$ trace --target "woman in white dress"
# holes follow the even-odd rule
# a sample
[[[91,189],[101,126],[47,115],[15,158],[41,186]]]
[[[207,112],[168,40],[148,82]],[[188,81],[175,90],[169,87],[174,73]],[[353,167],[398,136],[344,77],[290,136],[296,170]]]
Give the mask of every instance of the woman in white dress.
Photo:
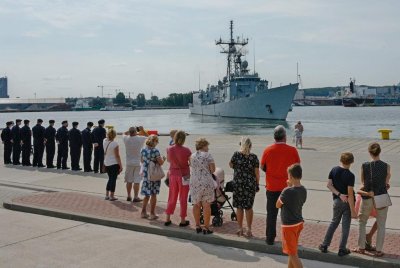
[[[193,204],[193,212],[196,224],[196,233],[211,234],[214,232],[209,229],[211,213],[210,203],[214,201],[215,197],[214,192],[215,188],[212,175],[215,171],[215,163],[210,153],[208,153],[209,148],[208,147],[209,143],[206,139],[202,138],[196,141],[196,152],[191,156],[190,161],[191,170],[190,187],[191,199]],[[203,208],[204,224],[204,229],[201,228],[200,223],[200,215],[201,207]]]

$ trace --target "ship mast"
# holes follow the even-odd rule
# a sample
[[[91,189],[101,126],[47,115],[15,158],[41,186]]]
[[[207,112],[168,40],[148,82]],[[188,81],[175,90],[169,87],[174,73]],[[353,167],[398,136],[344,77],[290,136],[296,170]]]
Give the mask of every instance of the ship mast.
[[[219,40],[216,40],[216,45],[220,45],[222,49],[220,53],[228,54],[227,55],[227,74],[226,76],[229,82],[234,77],[238,69],[239,71],[240,69],[241,59],[239,58],[243,55],[241,51],[244,46],[248,44],[248,38],[246,39],[242,38],[241,40],[238,36],[236,42],[233,36],[233,22],[231,19],[230,24],[230,40],[228,41],[224,41],[220,38]],[[239,50],[237,47],[235,46],[239,46]],[[223,46],[226,45],[228,46]]]

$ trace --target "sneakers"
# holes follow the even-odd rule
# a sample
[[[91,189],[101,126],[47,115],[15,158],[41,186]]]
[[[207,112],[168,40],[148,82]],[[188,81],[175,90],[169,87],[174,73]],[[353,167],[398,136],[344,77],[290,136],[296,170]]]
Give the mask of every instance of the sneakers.
[[[350,254],[351,252],[350,250],[346,248],[347,249],[340,249],[338,253],[338,256],[342,257]]]
[[[322,245],[319,245],[318,249],[323,253],[328,253],[328,247],[321,244]]]

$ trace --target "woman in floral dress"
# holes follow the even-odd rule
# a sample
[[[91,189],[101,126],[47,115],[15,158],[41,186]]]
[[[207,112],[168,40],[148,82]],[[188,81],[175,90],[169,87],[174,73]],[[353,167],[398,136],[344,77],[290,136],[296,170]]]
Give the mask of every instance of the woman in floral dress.
[[[233,186],[233,205],[237,210],[237,219],[239,227],[237,234],[240,236],[244,234],[243,223],[244,213],[245,211],[248,230],[245,235],[251,238],[252,232],[251,230],[253,218],[253,206],[256,192],[259,192],[259,181],[260,177],[259,172],[259,161],[256,155],[250,152],[252,144],[250,139],[247,137],[243,137],[240,144],[241,146],[240,150],[234,153],[229,164],[234,170]]]
[[[193,204],[193,212],[196,224],[196,232],[198,233],[203,232],[203,234],[211,234],[214,232],[209,229],[211,213],[210,203],[214,201],[215,197],[214,191],[215,189],[212,174],[215,170],[215,163],[210,153],[208,153],[208,147],[209,143],[206,139],[202,138],[196,141],[196,150],[198,151],[191,155],[190,162],[191,169],[190,186],[191,199]],[[201,207],[203,208],[204,224],[204,229],[201,228],[200,223],[200,215]]]
[[[159,150],[155,148],[158,143],[158,137],[155,135],[150,135],[146,140],[146,147],[141,150],[142,173],[143,177],[143,181],[141,190],[141,194],[144,196],[142,209],[141,216],[143,218],[149,218],[153,221],[159,217],[155,213],[156,204],[157,200],[157,196],[160,191],[161,181],[150,181],[148,175],[148,168],[151,160],[152,161],[156,162],[160,165],[164,165],[165,157],[161,157]],[[147,206],[150,200],[150,216],[147,212]]]

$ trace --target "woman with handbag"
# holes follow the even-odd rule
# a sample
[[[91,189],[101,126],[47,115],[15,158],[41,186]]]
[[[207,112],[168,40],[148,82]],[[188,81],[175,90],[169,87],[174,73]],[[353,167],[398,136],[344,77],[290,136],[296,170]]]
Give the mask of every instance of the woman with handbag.
[[[153,180],[150,175],[153,167],[157,168],[157,164],[159,169],[163,164],[165,160],[165,157],[161,157],[159,150],[156,147],[159,141],[157,135],[151,135],[147,137],[145,144],[147,146],[141,150],[141,158],[143,181],[141,190],[141,194],[144,196],[142,209],[141,216],[143,218],[148,218],[152,220],[158,219],[158,215],[156,215],[155,211],[157,199],[157,195],[159,194],[160,190],[161,183],[161,179]],[[147,212],[147,206],[150,200],[150,216]]]
[[[165,226],[171,225],[171,217],[174,213],[177,201],[179,194],[180,208],[180,213],[181,221],[178,227],[186,227],[191,223],[186,219],[187,213],[187,204],[189,189],[190,172],[189,163],[189,159],[192,153],[190,149],[184,146],[186,135],[185,131],[177,131],[174,137],[174,141],[172,146],[167,149],[167,160],[170,164],[169,171],[169,190],[168,203],[166,211],[166,217]]]
[[[119,147],[118,143],[114,140],[116,136],[116,130],[112,129],[108,131],[107,136],[103,141],[104,155],[104,164],[102,168],[103,173],[107,172],[109,180],[108,180],[106,188],[106,195],[105,200],[114,201],[118,199],[114,196],[116,186],[116,182],[118,175],[123,169],[121,160],[119,152]]]
[[[237,208],[237,217],[238,227],[237,236],[243,236],[252,237],[253,208],[256,192],[259,192],[259,182],[260,178],[259,169],[259,161],[256,155],[251,152],[252,143],[248,137],[242,137],[240,144],[240,151],[235,152],[232,157],[229,166],[234,169],[233,188],[233,207]],[[244,213],[246,216],[247,228],[247,232],[244,231],[243,225]]]
[[[208,151],[209,142],[206,139],[202,138],[196,141],[196,151],[190,158],[191,173],[190,182],[190,188],[191,198],[193,205],[193,212],[195,220],[197,233],[210,234],[214,233],[209,228],[210,223],[211,211],[210,203],[215,200],[215,187],[212,175],[216,170],[214,159]],[[201,228],[200,221],[201,208],[203,208],[204,224],[204,229]]]
[[[361,171],[361,181],[364,187],[364,191],[370,193],[370,195],[362,197],[361,205],[359,215],[359,231],[358,248],[355,249],[355,252],[363,254],[365,253],[366,239],[366,225],[372,210],[373,210],[375,206],[377,214],[376,217],[377,227],[376,250],[375,257],[381,257],[385,254],[382,251],[385,238],[386,223],[388,208],[391,205],[390,198],[387,191],[391,175],[390,170],[390,166],[386,163],[380,160],[381,149],[379,143],[371,143],[368,148],[372,160],[363,164]]]

